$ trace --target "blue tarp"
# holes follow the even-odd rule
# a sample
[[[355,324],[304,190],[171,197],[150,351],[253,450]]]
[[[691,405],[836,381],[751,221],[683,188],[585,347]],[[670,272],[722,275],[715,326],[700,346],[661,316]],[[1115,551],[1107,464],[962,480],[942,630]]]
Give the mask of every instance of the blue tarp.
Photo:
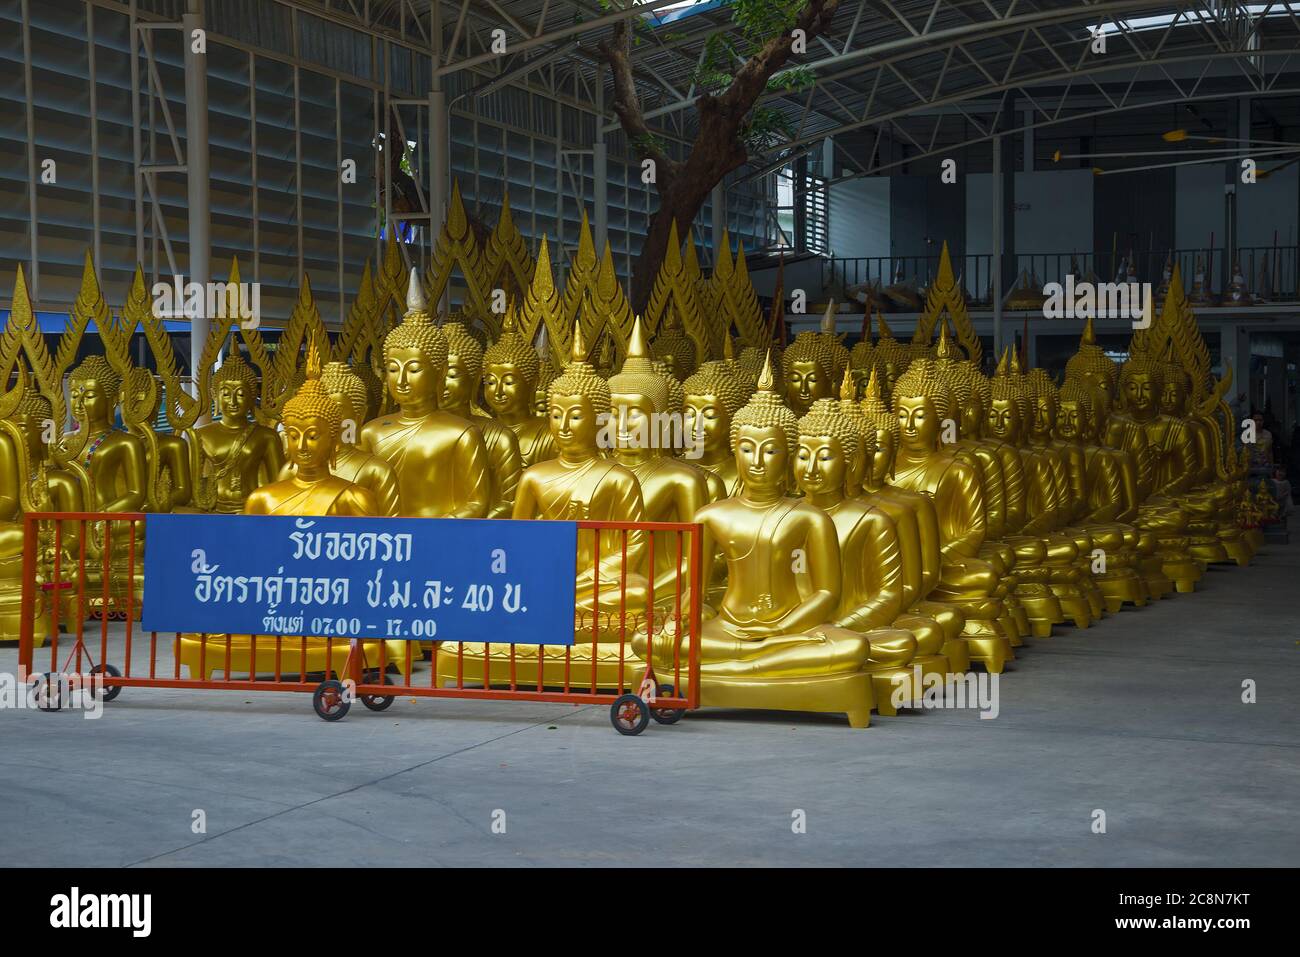
[[[70,319],[69,314],[54,312],[38,312],[36,316],[42,333],[62,334]],[[164,320],[164,328],[169,332],[189,333],[190,325],[187,321]],[[10,312],[6,309],[0,309],[0,321],[7,325]]]

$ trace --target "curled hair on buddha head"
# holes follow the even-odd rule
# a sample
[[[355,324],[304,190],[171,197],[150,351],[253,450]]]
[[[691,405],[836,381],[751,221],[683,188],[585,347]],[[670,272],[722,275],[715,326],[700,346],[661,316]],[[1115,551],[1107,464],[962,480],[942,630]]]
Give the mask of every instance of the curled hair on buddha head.
[[[852,417],[842,410],[840,400],[827,398],[815,401],[807,414],[798,420],[798,436],[825,436],[837,439],[846,458],[851,459],[855,456],[861,444],[861,431]]]
[[[448,322],[441,327],[442,333],[446,339],[448,355],[456,355],[464,372],[470,379],[477,380],[481,375],[483,367],[483,348],[461,322]]]
[[[1036,403],[1039,398],[1045,395],[1051,397],[1056,405],[1059,405],[1059,390],[1055,383],[1047,372],[1040,367],[1034,367],[1025,377],[1025,384],[1032,401]]]
[[[654,358],[664,360],[671,358],[676,368],[686,370],[687,376],[696,369],[697,351],[695,344],[685,332],[675,309],[672,308],[667,320],[656,336],[651,346],[651,352]]]
[[[748,402],[733,416],[730,431],[731,447],[735,449],[739,429],[743,426],[762,428],[778,428],[783,432],[787,445],[787,454],[792,454],[797,445],[798,435],[798,418],[781,400],[774,388],[770,361],[765,361],[758,382],[758,388]]]
[[[233,351],[212,374],[212,390],[215,394],[226,382],[238,382],[244,385],[251,401],[257,396],[257,380],[253,368],[246,362],[238,351]]]
[[[1077,352],[1066,363],[1066,374],[1068,378],[1080,377],[1092,374],[1099,374],[1105,376],[1112,387],[1116,384],[1119,371],[1114,361],[1110,359],[1096,342],[1092,319],[1087,319]]]
[[[613,393],[642,395],[649,399],[655,411],[661,413],[669,411],[670,399],[669,389],[662,366],[650,356],[646,343],[644,329],[641,319],[638,315],[634,320],[633,329],[629,341],[626,358],[620,371],[608,379],[609,392]]]
[[[788,376],[794,362],[814,362],[823,376],[832,381],[836,374],[836,356],[829,340],[823,332],[805,331],[798,334],[794,341],[784,353],[781,361],[784,374]]]
[[[734,415],[745,403],[748,397],[746,389],[726,368],[722,362],[710,361],[702,365],[699,370],[688,378],[683,385],[683,395],[710,395],[716,397],[726,409],[729,415]]]
[[[948,418],[952,408],[952,399],[950,389],[939,376],[933,359],[924,357],[913,361],[895,383],[893,394],[894,408],[896,413],[903,398],[925,397],[930,399],[940,420]]]
[[[320,379],[322,387],[330,394],[341,394],[345,396],[353,416],[364,418],[369,404],[369,394],[363,379],[355,373],[344,362],[332,361],[324,366]]]
[[[571,360],[561,373],[550,382],[547,390],[548,402],[553,402],[559,396],[586,396],[595,415],[609,413],[611,409],[610,388],[609,383],[599,375],[587,360],[587,349],[579,324],[575,322]]]
[[[1065,383],[1060,387],[1058,395],[1059,403],[1075,402],[1086,417],[1092,414],[1093,400],[1091,392],[1077,381],[1067,379]]]
[[[69,377],[70,381],[83,381],[89,379],[94,379],[111,402],[116,404],[121,390],[122,378],[103,355],[90,355],[71,371]]]
[[[520,375],[535,387],[540,378],[541,364],[537,351],[517,330],[516,321],[517,308],[513,301],[508,308],[500,337],[483,354],[483,363],[485,367],[489,365],[510,363]]]
[[[419,351],[431,365],[440,368],[445,367],[448,353],[448,343],[440,328],[435,324],[429,312],[417,270],[412,267],[407,300],[408,309],[401,323],[387,334],[384,340],[383,350],[385,362],[390,359],[393,351],[400,348],[413,348]]]
[[[1160,362],[1145,352],[1133,352],[1122,365],[1120,371],[1120,379],[1121,393],[1128,380],[1135,374],[1147,374],[1151,379],[1153,387],[1157,391],[1163,387],[1163,368]]]
[[[305,380],[292,397],[284,404],[282,413],[285,420],[292,416],[306,419],[315,418],[323,421],[327,428],[331,450],[331,467],[341,432],[342,418],[341,411],[322,382],[322,371],[319,352],[314,339],[309,344],[305,372]]]

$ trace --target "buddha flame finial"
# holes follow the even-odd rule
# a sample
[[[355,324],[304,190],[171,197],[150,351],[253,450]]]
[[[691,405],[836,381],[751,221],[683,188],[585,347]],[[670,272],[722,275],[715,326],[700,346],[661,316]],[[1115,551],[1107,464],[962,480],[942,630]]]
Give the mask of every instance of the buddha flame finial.
[[[1005,347],[996,369],[995,376],[1004,377],[1008,374],[1010,358],[1010,347]]]
[[[882,389],[878,374],[878,368],[873,364],[869,377],[864,397],[869,400],[881,401],[883,399],[882,394]]]
[[[855,393],[855,388],[850,369],[846,365],[841,383],[839,396],[841,400],[848,401],[852,401],[856,398]]]
[[[1092,346],[1096,345],[1096,337],[1093,323],[1093,319],[1090,314],[1086,320],[1080,343],[1081,346]]]
[[[627,358],[648,358],[650,354],[646,341],[644,327],[641,316],[635,317],[627,351]]]
[[[416,267],[411,267],[407,296],[407,304],[408,312],[427,313],[428,307],[421,281]]]
[[[942,359],[954,359],[951,340],[948,334],[948,324],[946,318],[941,318],[940,334],[938,344],[936,348],[936,357]]]
[[[576,362],[585,362],[588,350],[581,329],[581,325],[579,321],[575,320],[571,356],[572,360]]]
[[[836,301],[832,298],[829,302],[821,322],[821,332],[828,335],[834,335],[836,330]]]
[[[771,351],[770,347],[765,353],[763,366],[757,381],[757,391],[771,392],[774,391],[774,381],[771,363]]]

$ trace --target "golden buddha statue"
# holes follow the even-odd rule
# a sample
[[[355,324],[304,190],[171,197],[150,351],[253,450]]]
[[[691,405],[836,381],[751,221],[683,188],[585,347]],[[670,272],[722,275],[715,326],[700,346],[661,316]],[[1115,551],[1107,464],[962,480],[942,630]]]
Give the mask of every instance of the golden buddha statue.
[[[344,441],[348,436],[357,436],[362,418],[368,405],[368,395],[364,381],[343,362],[330,362],[325,365],[320,376],[320,385],[334,402],[339,412],[341,429],[330,471],[336,477],[366,489],[375,500],[375,515],[392,517],[402,515],[397,477],[391,466],[384,460],[361,449],[354,442]],[[281,480],[291,478],[297,470],[291,456],[280,476]]]
[[[940,444],[941,424],[951,413],[951,394],[935,372],[933,360],[923,358],[912,363],[895,384],[893,404],[899,424],[900,440],[891,484],[910,491],[928,494],[933,500],[939,524],[942,565],[941,578],[933,596],[958,606],[966,619],[964,632],[972,659],[982,662],[988,670],[997,674],[1013,656],[1007,631],[1010,618],[998,591],[1001,584],[995,568],[977,556],[985,538],[986,524],[979,473],[962,456]]]
[[[212,463],[216,494],[214,511],[220,513],[240,513],[251,491],[261,485],[277,480],[284,464],[283,448],[279,435],[273,430],[257,423],[252,416],[257,387],[253,370],[237,351],[227,357],[211,377],[221,418],[195,430],[203,458]]]
[[[797,419],[775,392],[770,363],[766,363],[759,377],[759,390],[732,420],[732,440],[741,488],[738,495],[704,506],[695,517],[704,529],[704,580],[709,581],[715,543],[726,557],[729,581],[716,615],[704,623],[700,643],[701,701],[703,705],[846,713],[852,727],[867,727],[875,701],[870,673],[863,670],[871,653],[869,638],[832,624],[840,605],[842,584],[839,546],[835,524],[825,512],[806,501],[786,496],[791,450],[797,447]],[[656,669],[668,667],[681,636],[668,634],[655,639]],[[640,637],[634,646],[644,658],[646,641]]]
[[[402,508],[406,516],[484,518],[492,508],[492,481],[488,453],[480,431],[469,420],[439,409],[447,363],[448,344],[427,310],[418,274],[413,269],[407,299],[408,310],[401,324],[386,335],[383,346],[387,388],[399,410],[372,420],[361,429],[359,447],[384,459],[396,471]]]
[[[711,502],[736,494],[739,486],[735,458],[730,447],[730,422],[748,398],[740,381],[726,370],[722,363],[708,362],[684,382],[683,431],[694,437],[699,457],[691,460],[705,472]]]
[[[533,403],[535,394],[541,384],[541,363],[537,351],[516,329],[516,308],[512,302],[507,312],[501,336],[483,354],[483,392],[485,405],[496,420],[510,428],[517,437],[523,469],[556,455],[547,419],[534,414]]]
[[[645,520],[640,486],[634,473],[611,458],[603,457],[599,448],[600,420],[611,413],[611,388],[586,359],[587,347],[579,324],[575,323],[570,364],[550,385],[550,428],[559,455],[526,468],[516,492],[513,519],[637,523]],[[638,571],[644,566],[647,541],[644,532],[580,529],[577,535],[575,644],[571,645],[515,646],[515,673],[520,683],[537,683],[537,658],[541,654],[544,684],[588,686],[593,682],[604,688],[633,685],[637,679],[630,650],[620,648],[621,635],[630,640],[637,629],[661,624],[647,615],[647,581]],[[459,671],[465,681],[483,681],[484,645],[443,642],[436,660],[440,680],[455,680]],[[509,645],[490,645],[492,680],[510,680]],[[656,601],[675,597],[656,590]]]
[[[795,467],[796,481],[807,502],[825,511],[835,524],[841,555],[841,595],[835,625],[865,634],[871,645],[865,670],[872,674],[877,707],[882,714],[893,714],[894,689],[901,684],[909,689],[904,701],[922,692],[911,684],[911,669],[920,666],[924,673],[946,674],[949,662],[939,652],[945,639],[937,624],[922,634],[931,647],[923,648],[913,632],[894,623],[902,611],[902,565],[897,530],[884,512],[864,499],[846,494],[848,487],[860,484],[866,450],[863,445],[867,435],[850,412],[835,399],[820,399],[799,422],[799,443]]]
[[[674,458],[663,446],[662,424],[670,401],[667,383],[650,358],[640,317],[636,317],[622,370],[608,380],[614,460],[634,474],[640,487],[644,520],[658,522],[692,522],[697,511],[710,501],[709,488],[702,470],[687,462]],[[656,600],[673,600],[680,562],[683,576],[690,554],[677,554],[678,540],[684,549],[687,543],[673,532],[654,532],[653,576]]]
[[[472,406],[479,393],[483,367],[483,349],[461,323],[445,323],[441,330],[448,343],[448,356],[440,407],[446,412],[471,422],[479,429],[486,447],[492,482],[492,506],[487,514],[488,518],[507,517],[512,513],[515,494],[523,466],[518,437],[511,428],[490,418],[475,413]]]
[[[243,512],[250,515],[336,516],[379,516],[377,500],[369,489],[332,474],[343,424],[343,411],[323,383],[319,354],[314,341],[310,344],[304,385],[283,406],[284,433],[292,474],[261,486],[249,494]],[[283,666],[276,659],[291,662],[305,660],[305,671],[344,673],[351,643],[343,639],[306,638],[300,641],[290,638],[277,654],[276,636],[257,635],[255,655],[252,635],[209,635],[185,634],[180,639],[180,659],[193,678],[209,679],[214,671],[224,670],[229,647],[229,671],[250,674],[272,672]],[[402,670],[406,651],[403,641],[388,641],[385,660]],[[376,667],[380,657],[378,642],[364,641],[360,643],[368,667]]]
[[[859,396],[864,392],[871,372],[876,364],[872,339],[870,308],[864,311],[860,338],[850,351],[849,364],[855,386],[855,392]]]
[[[671,375],[680,381],[685,379],[694,373],[698,366],[696,345],[684,330],[679,312],[674,304],[670,309],[665,321],[656,334],[651,349],[653,357],[667,363]]]
[[[172,432],[162,432],[154,430],[153,419],[159,408],[158,379],[149,370],[139,367],[130,369],[124,377],[120,402],[123,422],[129,432],[141,439],[146,450],[148,475],[151,488],[146,498],[146,507],[150,510],[169,512],[190,504],[193,489],[190,447],[183,437]]]
[[[918,640],[919,652],[927,654],[936,626],[943,640],[939,652],[947,659],[951,672],[963,673],[969,670],[970,654],[964,635],[965,617],[956,605],[927,597],[939,586],[943,562],[939,524],[934,502],[928,495],[887,484],[893,475],[900,435],[899,420],[883,399],[880,375],[874,368],[864,395],[859,404],[864,448],[872,452],[866,457],[861,483],[862,497],[892,520],[898,534],[902,566],[901,571],[902,611],[895,624],[909,629]]]
[[[883,375],[882,386],[886,400],[892,402],[894,384],[908,367],[912,359],[909,349],[895,339],[883,313],[877,313],[877,319],[880,335],[874,345],[874,362]]]

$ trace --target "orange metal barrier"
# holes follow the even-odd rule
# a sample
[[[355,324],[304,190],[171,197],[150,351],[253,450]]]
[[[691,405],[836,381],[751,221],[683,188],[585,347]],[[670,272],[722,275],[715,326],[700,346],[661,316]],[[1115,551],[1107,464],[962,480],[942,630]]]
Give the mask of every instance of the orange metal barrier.
[[[93,676],[111,701],[127,686],[311,693],[316,713],[326,721],[344,718],[355,699],[374,712],[389,708],[396,696],[478,698],[610,705],[611,724],[622,734],[639,734],[651,720],[670,725],[699,704],[701,526],[687,523],[578,522],[579,536],[591,535],[590,595],[581,587],[573,645],[526,645],[244,635],[138,633],[144,514],[135,513],[28,513],[25,518],[20,665],[24,677],[37,673],[38,639],[49,640],[49,674]],[[629,536],[644,537],[645,568],[628,568]],[[664,644],[672,647],[670,674],[657,674],[649,661],[663,659]],[[113,619],[122,619],[124,634],[110,636]],[[659,595],[656,591],[656,548],[660,549]],[[660,639],[660,654],[651,655],[647,644]],[[601,555],[602,541],[613,544],[612,553]],[[259,644],[270,667],[259,667]],[[628,591],[645,592],[638,602]],[[427,661],[429,674],[416,673]]]

